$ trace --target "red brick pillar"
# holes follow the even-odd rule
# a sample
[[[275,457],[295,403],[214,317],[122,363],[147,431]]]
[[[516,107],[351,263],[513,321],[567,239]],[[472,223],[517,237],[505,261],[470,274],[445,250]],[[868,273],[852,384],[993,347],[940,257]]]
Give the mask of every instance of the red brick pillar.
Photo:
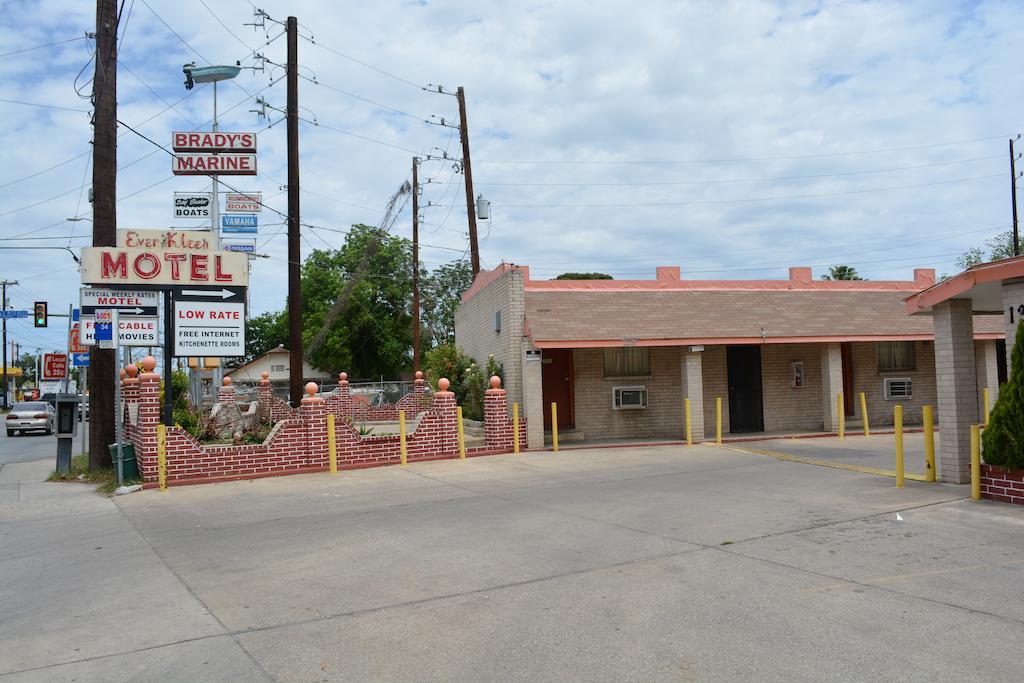
[[[143,372],[139,378],[138,389],[138,401],[139,405],[138,422],[136,428],[139,440],[136,444],[136,456],[144,477],[148,480],[156,476],[156,461],[157,457],[156,438],[156,428],[160,418],[160,407],[161,377],[154,370],[156,366],[156,360],[151,356],[147,356],[142,363]]]
[[[433,401],[432,410],[438,421],[437,429],[438,439],[435,450],[438,455],[458,456],[458,440],[457,407],[454,393],[448,390],[451,382],[446,378],[441,378],[438,382],[439,391],[433,393]]]
[[[137,378],[138,368],[134,365],[128,365],[125,369],[126,376],[122,382],[122,395],[124,410],[123,417],[126,435],[133,426],[130,421],[130,417],[132,410],[131,406],[137,404],[139,396],[139,379]]]
[[[236,396],[232,378],[225,376],[222,381],[224,385],[218,389],[218,402],[223,405],[228,406],[234,406],[236,403]]]
[[[508,412],[506,390],[500,388],[502,382],[498,376],[491,376],[490,381],[490,389],[485,391],[484,412],[484,428],[486,445],[490,448],[512,449],[512,434],[511,425],[508,418]]]
[[[269,422],[272,418],[272,391],[268,371],[261,372],[261,379],[258,386],[259,402],[258,406],[259,418],[261,422]]]
[[[347,417],[352,418],[352,404],[349,385],[346,372],[339,373],[339,381],[338,392],[341,415]]]
[[[301,400],[299,412],[305,428],[306,434],[305,453],[307,465],[327,465],[327,441],[326,404],[324,399],[315,395],[319,389],[315,382],[308,382],[305,387],[307,395]]]

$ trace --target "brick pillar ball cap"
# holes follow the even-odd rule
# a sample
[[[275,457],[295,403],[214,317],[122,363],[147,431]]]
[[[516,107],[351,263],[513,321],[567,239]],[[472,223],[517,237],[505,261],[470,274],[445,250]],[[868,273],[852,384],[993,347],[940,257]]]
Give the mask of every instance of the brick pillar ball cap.
[[[270,383],[269,380],[269,373],[268,371],[265,371],[261,372],[261,379],[260,384],[262,385],[266,385]]]
[[[123,380],[125,379],[127,374],[125,369],[121,369],[119,372],[119,377],[122,381]]]
[[[157,364],[156,360],[153,356],[149,355],[142,360],[142,367],[144,371],[144,377],[150,378],[154,377],[158,378],[158,376],[153,372]]]
[[[129,364],[125,369],[126,374],[130,378],[135,378],[138,373],[138,368],[133,364]]]
[[[309,403],[324,402],[323,398],[315,396],[319,388],[315,382],[308,382],[304,388],[307,396],[302,399],[301,403],[305,404]]]
[[[345,384],[343,383],[347,383],[347,380],[348,376],[346,372],[341,372],[339,375],[339,382]]]
[[[224,377],[223,378],[222,383],[224,387],[229,387],[232,385],[233,381],[231,377],[230,376],[226,376]]]
[[[419,381],[423,380],[424,376],[423,372],[421,371],[416,371],[415,376],[415,380]]]
[[[501,388],[501,379],[496,375],[491,377],[489,381],[490,388],[484,392],[488,395],[505,394],[505,390]]]

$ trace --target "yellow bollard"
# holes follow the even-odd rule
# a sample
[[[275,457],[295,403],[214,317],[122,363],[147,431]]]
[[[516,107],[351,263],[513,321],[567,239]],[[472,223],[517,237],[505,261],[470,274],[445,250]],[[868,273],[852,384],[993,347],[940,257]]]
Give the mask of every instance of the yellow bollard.
[[[990,406],[989,400],[990,396],[988,387],[984,387],[982,391],[983,407],[982,416],[983,414],[983,419],[982,426],[986,428],[989,420]]]
[[[837,393],[838,425],[838,435],[839,439],[845,439],[845,407],[842,393]]]
[[[462,406],[457,406],[456,412],[457,412],[458,441],[459,455],[460,459],[465,459],[466,455],[464,431],[463,414]]]
[[[721,397],[716,397],[716,444],[720,445],[722,442],[722,401]]]
[[[980,429],[978,425],[972,425],[970,438],[971,448],[971,498],[974,500],[981,500],[981,495],[980,436]]]
[[[158,478],[159,490],[166,492],[167,488],[166,475],[166,426],[158,423],[157,428],[158,469]]]
[[[402,467],[407,465],[406,427],[405,422],[405,410],[399,410],[398,413],[400,436],[400,459]]]
[[[860,392],[859,396],[863,423],[864,435],[866,436],[870,436],[869,420],[867,412],[866,398],[864,392]]]
[[[689,398],[684,399],[685,427],[685,433],[687,445],[692,446],[693,444],[691,418],[691,402]]]
[[[934,439],[934,425],[933,408],[929,405],[923,406],[923,417],[924,437],[926,461],[926,482],[936,482],[935,444]]]
[[[894,407],[894,414],[896,473],[896,488],[904,488],[904,454],[903,431],[903,408],[901,404]]]
[[[520,454],[519,414],[519,404],[516,402],[513,403],[513,454]]]
[[[558,444],[558,435],[557,412],[557,406],[556,402],[551,402],[551,416],[552,438],[552,450],[557,453],[559,449]]]
[[[329,471],[332,475],[337,474],[337,457],[336,444],[335,419],[333,414],[327,414],[327,438],[329,462]]]

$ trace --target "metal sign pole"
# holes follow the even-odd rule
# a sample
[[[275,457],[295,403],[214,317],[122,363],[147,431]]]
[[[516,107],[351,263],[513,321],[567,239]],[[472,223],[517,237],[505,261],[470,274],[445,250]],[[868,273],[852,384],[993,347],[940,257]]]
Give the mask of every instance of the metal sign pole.
[[[123,434],[123,415],[121,403],[121,381],[116,361],[114,370],[115,392],[115,427],[116,449],[116,467],[118,486],[124,486],[123,459],[123,450],[122,446]],[[114,359],[117,359],[119,343],[119,317],[118,312],[115,308],[112,312],[111,333]]]

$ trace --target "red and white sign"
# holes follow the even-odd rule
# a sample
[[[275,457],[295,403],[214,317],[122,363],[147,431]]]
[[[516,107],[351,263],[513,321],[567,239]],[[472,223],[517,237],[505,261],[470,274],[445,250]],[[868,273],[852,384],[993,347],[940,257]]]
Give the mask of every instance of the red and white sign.
[[[129,249],[178,249],[184,251],[197,251],[206,252],[213,249],[211,232],[201,231],[161,230],[134,230],[118,229],[117,234],[117,246]]]
[[[226,302],[199,302],[174,300],[174,356],[191,356],[228,357],[245,355],[245,304]]]
[[[61,353],[48,353],[44,354],[42,379],[45,381],[58,380],[62,380],[67,377],[68,363],[68,355]]]
[[[261,212],[262,206],[261,192],[249,193],[232,193],[228,192],[225,198],[225,213],[244,213],[249,214]]]
[[[203,154],[179,154],[172,157],[172,174],[177,175],[207,175],[211,174],[224,175],[257,175],[256,154],[223,154],[219,155]]]
[[[118,346],[149,347],[160,346],[157,317],[119,317],[118,324]],[[95,318],[82,315],[81,320],[81,327],[79,333],[80,341],[83,346],[95,346]],[[82,352],[88,352],[87,348]]]
[[[81,323],[77,322],[73,324],[69,333],[69,340],[68,347],[69,353],[74,354],[86,353],[89,351],[80,340],[80,333]]]
[[[172,149],[177,152],[208,153],[222,152],[235,153],[256,153],[256,135],[252,133],[224,132],[174,132],[172,136]]]
[[[200,285],[248,286],[248,257],[243,253],[221,251],[200,253],[178,249],[128,249],[113,247],[87,247],[82,249],[81,260],[81,281],[86,284],[124,285]]]

